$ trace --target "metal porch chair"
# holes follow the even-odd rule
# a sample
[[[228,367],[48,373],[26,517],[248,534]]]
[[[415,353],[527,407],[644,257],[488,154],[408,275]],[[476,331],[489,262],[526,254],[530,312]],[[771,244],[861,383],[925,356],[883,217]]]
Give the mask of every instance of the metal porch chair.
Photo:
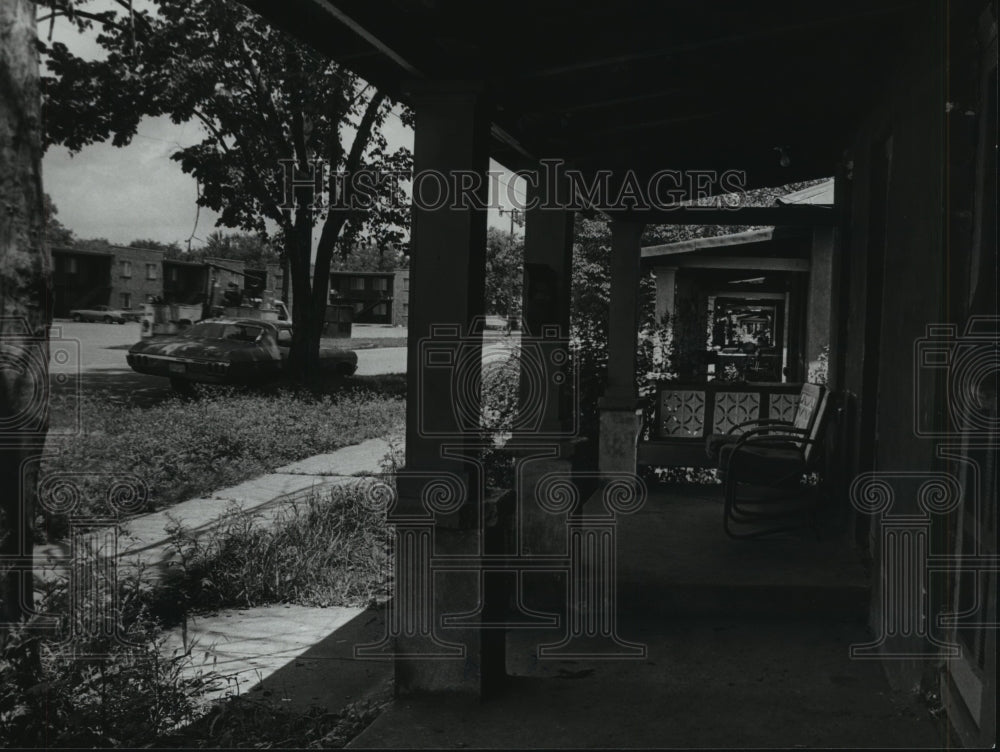
[[[778,421],[772,422],[758,421],[757,425],[741,433],[736,441],[722,444],[719,451],[719,465],[724,487],[724,530],[730,537],[738,539],[753,538],[813,527],[819,534],[817,512],[823,498],[823,485],[810,485],[803,482],[805,476],[822,470],[823,456],[821,446],[829,411],[830,395],[822,389],[807,428]]]

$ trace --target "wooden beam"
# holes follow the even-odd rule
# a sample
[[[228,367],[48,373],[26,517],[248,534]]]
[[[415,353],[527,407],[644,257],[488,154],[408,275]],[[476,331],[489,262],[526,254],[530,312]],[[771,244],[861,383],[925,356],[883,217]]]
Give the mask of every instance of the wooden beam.
[[[642,258],[662,258],[680,254],[696,252],[708,248],[725,247],[745,244],[766,242],[773,239],[774,229],[770,228],[737,233],[699,238],[652,246],[642,247]]]
[[[521,115],[557,114],[562,115],[573,113],[610,108],[617,108],[676,96],[686,91],[682,88],[674,87],[624,96],[612,96],[608,95],[594,99],[553,99],[550,92],[546,90],[547,97],[529,101],[524,107],[519,109]]]
[[[723,257],[698,255],[700,256],[679,256],[669,257],[671,267],[684,268],[762,271],[807,272],[811,269],[809,259],[773,257],[745,256],[729,256]],[[647,257],[642,260],[647,263],[653,259]]]
[[[424,78],[418,68],[374,34],[370,32],[349,15],[328,0],[309,0],[315,5],[341,23],[379,52],[397,64],[406,74],[415,78]]]
[[[837,224],[838,213],[832,207],[817,205],[786,205],[773,207],[706,208],[684,207],[643,210],[639,209],[622,212],[610,211],[606,212],[613,218],[643,221],[649,224],[678,225],[731,225],[768,226],[833,226]]]
[[[572,63],[535,70],[518,75],[520,79],[542,78],[574,74],[580,71],[611,67],[615,68],[635,62],[692,52],[702,52],[711,48],[730,47],[741,44],[757,43],[770,38],[822,29],[871,17],[877,17],[908,9],[906,4],[890,2],[889,6],[837,14],[803,22],[768,27],[690,42],[595,59],[577,61]]]

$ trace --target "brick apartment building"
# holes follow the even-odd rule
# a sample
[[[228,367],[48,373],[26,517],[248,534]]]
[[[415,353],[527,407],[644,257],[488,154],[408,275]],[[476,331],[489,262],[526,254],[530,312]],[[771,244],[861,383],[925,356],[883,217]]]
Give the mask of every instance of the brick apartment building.
[[[166,257],[160,250],[109,245],[99,249],[85,249],[70,247],[53,247],[53,312],[56,317],[66,317],[71,309],[106,305],[117,308],[136,309],[156,298],[173,303],[203,303],[214,281],[223,291],[232,282],[254,297],[263,297],[266,290],[272,298],[281,298],[283,277],[280,265],[248,266],[243,261],[210,257],[201,262]]]
[[[353,305],[353,322],[358,323],[374,323],[398,326],[406,326],[408,321],[409,269],[378,272],[344,271],[333,271],[330,276],[330,302],[349,304]]]

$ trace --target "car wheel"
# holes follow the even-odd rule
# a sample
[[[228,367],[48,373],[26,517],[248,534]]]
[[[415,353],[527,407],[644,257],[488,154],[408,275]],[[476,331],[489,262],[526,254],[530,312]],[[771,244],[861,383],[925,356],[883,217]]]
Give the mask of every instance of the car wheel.
[[[110,316],[105,316],[102,321],[106,324],[110,324],[114,321],[113,320]]]
[[[79,314],[73,314],[72,319],[75,322],[81,322],[83,317]]]

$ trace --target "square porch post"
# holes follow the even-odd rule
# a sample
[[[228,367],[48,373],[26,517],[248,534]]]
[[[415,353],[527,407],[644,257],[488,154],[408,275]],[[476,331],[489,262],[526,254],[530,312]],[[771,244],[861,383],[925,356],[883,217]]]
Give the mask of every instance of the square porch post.
[[[508,446],[516,458],[516,556],[564,556],[567,537],[567,512],[554,512],[539,495],[540,479],[554,474],[569,478],[572,470],[573,436],[578,415],[569,351],[573,223],[573,211],[556,207],[570,194],[564,183],[557,183],[558,177],[541,178],[529,188],[525,226],[521,366],[519,412],[516,429]],[[550,572],[529,572],[522,575],[523,590],[519,591],[525,606],[544,612],[559,612],[565,605],[565,574]],[[517,654],[524,646],[515,643],[507,666],[515,673],[531,670],[533,644],[527,653]]]
[[[642,223],[613,220],[611,224],[612,248],[608,349],[608,372],[607,387],[600,403],[599,469],[603,472],[635,472],[637,463],[637,446],[642,414],[635,386],[636,350],[639,319],[639,291]]]
[[[671,325],[675,312],[675,295],[677,267],[669,266],[656,266],[653,270],[655,276],[656,294],[656,301],[655,314],[658,324],[666,316],[670,317]]]
[[[406,463],[397,477],[398,501],[393,515],[397,522],[396,581],[393,622],[396,693],[402,695],[424,692],[453,692],[481,696],[493,663],[478,615],[483,599],[477,562],[484,552],[485,516],[481,480],[474,457],[480,398],[477,388],[482,364],[482,335],[471,330],[472,321],[484,313],[484,295],[490,120],[480,86],[466,82],[418,81],[408,87],[415,113],[414,166],[407,365]],[[460,557],[471,565],[457,571],[435,571],[431,558]],[[444,501],[439,492],[453,480],[459,491]],[[447,620],[458,613],[471,618]]]
[[[555,350],[565,350],[569,345],[573,227],[573,211],[556,207],[559,187],[540,179],[537,185],[528,186],[528,207],[525,218],[524,269],[522,296],[522,317],[525,333],[535,340],[544,340],[538,348],[551,376],[556,375],[551,356]],[[522,407],[537,411],[540,419],[538,432],[549,436],[565,434],[574,419],[570,379],[546,379],[544,392],[528,404],[522,404],[531,393],[532,384],[526,380],[526,374],[522,371],[521,386]]]

